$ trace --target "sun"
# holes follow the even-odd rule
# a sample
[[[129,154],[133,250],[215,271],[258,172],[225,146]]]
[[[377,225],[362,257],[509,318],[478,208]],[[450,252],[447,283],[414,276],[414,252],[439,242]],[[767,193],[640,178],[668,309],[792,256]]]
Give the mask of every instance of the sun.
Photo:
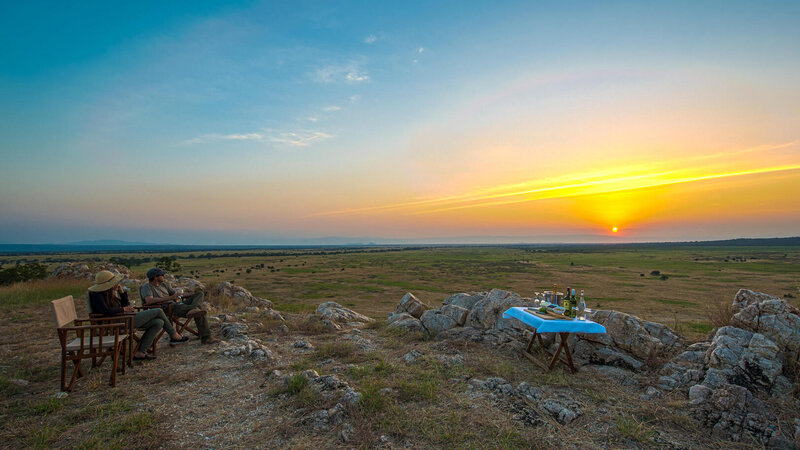
[[[612,232],[617,233],[618,231],[618,227],[613,227],[612,230]]]

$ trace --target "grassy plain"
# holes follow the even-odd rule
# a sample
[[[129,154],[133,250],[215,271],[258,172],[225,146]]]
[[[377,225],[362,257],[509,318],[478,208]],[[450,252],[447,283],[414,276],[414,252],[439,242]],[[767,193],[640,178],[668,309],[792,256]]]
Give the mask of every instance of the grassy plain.
[[[557,285],[562,289],[568,286],[586,291],[587,305],[591,308],[620,310],[672,326],[686,336],[699,338],[713,328],[706,310],[720,303],[730,303],[738,289],[747,288],[783,297],[797,305],[800,294],[800,248],[773,248],[767,247],[669,248],[571,247],[559,248],[505,247],[439,247],[368,253],[364,252],[317,254],[297,252],[279,256],[247,256],[216,258],[188,258],[189,254],[177,254],[182,273],[212,284],[228,280],[247,288],[255,295],[272,300],[279,310],[290,312],[311,311],[322,301],[334,301],[374,317],[381,317],[393,310],[400,298],[408,291],[434,307],[454,292],[487,291],[493,288],[511,290],[525,297]],[[137,272],[147,271],[149,264],[132,267]]]
[[[302,409],[321,401],[300,383],[283,388],[279,379],[266,376],[273,368],[289,373],[313,368],[321,373],[337,373],[363,393],[362,401],[349,412],[355,435],[348,447],[371,446],[385,433],[397,442],[411,442],[423,447],[518,448],[537,442],[565,444],[557,438],[563,432],[575,446],[589,448],[607,442],[619,447],[664,445],[664,435],[705,448],[758,448],[758,443],[735,444],[710,441],[685,413],[686,398],[673,395],[661,403],[640,402],[637,394],[610,386],[602,377],[568,377],[559,369],[548,374],[514,355],[467,343],[460,348],[415,336],[398,336],[379,321],[362,332],[377,348],[363,351],[346,338],[306,327],[301,315],[293,315],[288,323],[293,336],[283,337],[275,332],[278,323],[245,314],[250,336],[268,342],[280,361],[248,363],[218,356],[195,341],[185,347],[163,348],[156,363],[136,365],[115,390],[107,387],[108,363],[88,375],[66,399],[52,398],[58,383],[58,350],[48,300],[70,294],[82,298],[88,281],[48,279],[0,288],[0,315],[6,323],[0,329],[0,441],[13,447],[126,448],[216,446],[326,447],[340,445],[327,434],[304,432]],[[438,248],[329,250],[238,251],[238,256],[221,256],[229,251],[175,254],[182,268],[177,274],[195,277],[210,286],[229,280],[273,301],[279,310],[291,313],[311,312],[320,302],[332,300],[379,319],[392,310],[406,291],[435,307],[451,293],[502,288],[527,296],[556,284],[586,290],[589,307],[625,311],[669,325],[691,339],[702,339],[712,328],[713,305],[729,304],[738,288],[748,288],[784,297],[798,307],[800,248],[738,247],[723,248],[521,247],[442,247]],[[521,427],[515,414],[486,399],[464,397],[465,377],[501,376],[513,382],[527,381],[546,389],[568,389],[585,404],[585,417],[567,430],[552,420],[547,427]],[[111,256],[159,258],[165,254],[21,255],[26,260],[53,261],[59,259],[107,261]],[[414,348],[425,354],[422,365],[405,365],[402,356]],[[433,355],[457,351],[464,359],[463,364],[445,364]],[[316,349],[308,353],[291,347],[295,339],[307,339]],[[131,267],[141,278],[152,262]],[[79,316],[85,316],[85,304],[77,302]],[[606,413],[593,411],[600,404]],[[796,409],[786,408],[791,417]]]
[[[730,303],[738,289],[745,288],[784,297],[796,306],[800,306],[800,247],[582,246],[547,247],[515,246],[490,247],[468,246],[462,247],[336,249],[222,251],[173,253],[182,267],[178,274],[194,277],[212,286],[222,281],[231,281],[250,290],[254,295],[272,300],[278,309],[287,312],[311,311],[321,302],[334,301],[373,317],[385,317],[407,291],[432,306],[439,305],[444,298],[456,292],[483,291],[497,288],[515,291],[524,297],[558,286],[585,290],[588,308],[621,310],[670,326],[690,338],[701,338],[713,328],[709,312],[720,304]],[[114,256],[158,259],[166,254],[105,254],[35,256],[27,259],[63,258],[81,260],[97,259],[104,260]],[[141,275],[153,265],[149,261],[130,268]],[[0,301],[4,304],[21,301],[16,297]]]

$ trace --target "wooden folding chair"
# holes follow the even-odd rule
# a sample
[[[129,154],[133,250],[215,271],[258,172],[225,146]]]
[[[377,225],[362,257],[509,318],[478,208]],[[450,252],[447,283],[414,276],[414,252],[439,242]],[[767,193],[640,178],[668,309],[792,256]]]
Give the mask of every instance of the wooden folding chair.
[[[59,339],[62,348],[61,355],[61,390],[68,392],[72,390],[76,380],[84,375],[81,363],[82,359],[92,359],[94,366],[98,357],[102,358],[111,357],[114,363],[111,370],[110,383],[112,387],[116,386],[116,378],[120,351],[127,336],[124,332],[126,325],[122,323],[91,324],[91,319],[78,319],[72,295],[55,300],[51,301]],[[67,361],[73,362],[74,369],[68,386],[66,382]],[[74,339],[68,340],[71,333],[75,335]],[[124,374],[126,365],[122,364],[122,371]],[[90,325],[80,325],[89,321]],[[68,326],[71,322],[74,326]]]
[[[173,322],[175,329],[177,333],[182,335],[184,331],[187,331],[200,338],[200,334],[196,327],[191,327],[189,326],[194,319],[193,318],[181,317],[173,313],[173,307],[174,303],[168,303],[166,313],[168,318]]]
[[[128,324],[128,332],[132,339],[129,340],[128,365],[132,367],[133,363],[132,357],[134,352],[139,351],[139,349],[143,333],[138,334],[141,330],[135,329],[133,325],[133,313],[127,313],[111,316],[105,316],[94,312],[89,299],[89,295],[87,293],[86,301],[90,319],[98,321],[118,322]],[[151,354],[156,355],[157,344],[163,333],[163,329],[156,337],[150,347],[146,351]],[[135,307],[138,311],[149,309],[149,307],[140,307]]]

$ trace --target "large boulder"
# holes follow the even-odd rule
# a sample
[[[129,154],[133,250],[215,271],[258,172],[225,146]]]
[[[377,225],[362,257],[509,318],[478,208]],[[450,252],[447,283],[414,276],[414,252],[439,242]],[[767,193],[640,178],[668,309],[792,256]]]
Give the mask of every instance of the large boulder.
[[[437,310],[427,310],[422,315],[420,319],[424,327],[431,335],[435,336],[444,331],[458,326],[458,323],[454,319],[447,315],[443,314]]]
[[[475,328],[482,329],[486,329],[510,327],[517,327],[518,321],[515,319],[502,319],[502,314],[508,309],[513,306],[528,306],[530,302],[525,300],[517,294],[513,292],[497,289],[492,289],[487,295],[483,297],[474,304],[466,321],[465,325]],[[505,323],[513,321],[509,324]]]
[[[607,331],[606,337],[601,339],[610,339],[609,343],[640,359],[646,359],[654,355],[672,354],[684,348],[683,339],[664,325],[653,322],[649,322],[629,314],[615,311],[597,310],[592,315],[592,320],[605,326]],[[590,339],[596,339],[589,335],[585,335],[581,338]]]
[[[765,404],[753,396],[751,392],[740,386],[726,385],[714,390],[704,387],[694,387],[690,390],[691,402],[691,415],[706,428],[710,429],[714,436],[735,441],[739,441],[748,434],[766,444],[779,438],[780,434],[775,424],[775,417],[770,413]]]
[[[445,299],[442,303],[444,305],[451,305],[461,307],[470,310],[481,300],[486,297],[487,293],[483,292],[477,293],[472,292],[470,293],[461,293],[455,294]]]
[[[751,331],[763,334],[778,344],[784,352],[794,352],[800,349],[800,311],[783,300],[774,297],[768,298],[764,293],[755,298],[761,301],[752,300],[731,318],[731,325]]]
[[[454,320],[457,326],[463,326],[465,323],[470,311],[467,309],[459,306],[453,305],[445,305],[440,307],[438,312]]]
[[[733,301],[732,306],[733,313],[735,314],[752,305],[761,303],[768,300],[780,300],[779,298],[771,295],[746,289],[740,289],[736,294]]]
[[[392,314],[388,321],[388,328],[399,328],[414,332],[424,332],[425,329],[421,321],[407,313],[402,313],[398,314]]]
[[[396,308],[395,313],[401,313],[405,312],[408,313],[414,317],[419,319],[425,310],[430,309],[430,307],[416,298],[412,293],[406,293],[402,299],[401,299]]]
[[[231,299],[235,305],[237,309],[244,309],[249,307],[253,307],[269,309],[273,309],[273,303],[268,300],[253,296],[248,290],[240,286],[235,285],[226,281],[222,281],[213,292],[217,295]]]
[[[326,302],[319,305],[314,314],[319,317],[324,323],[329,324],[330,328],[339,329],[344,325],[351,326],[359,326],[374,320],[370,318],[347,308],[346,308],[335,302]]]
[[[763,388],[769,390],[782,370],[781,353],[777,344],[762,334],[729,326],[720,328],[715,335],[706,353],[705,364],[709,370],[702,384],[715,388],[728,383],[739,385],[752,390]]]

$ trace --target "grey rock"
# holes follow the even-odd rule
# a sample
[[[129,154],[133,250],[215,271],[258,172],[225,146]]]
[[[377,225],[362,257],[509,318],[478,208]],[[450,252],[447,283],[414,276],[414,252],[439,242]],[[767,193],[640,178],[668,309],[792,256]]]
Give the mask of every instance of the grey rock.
[[[655,399],[660,398],[663,396],[662,392],[656,388],[652,386],[649,386],[643,394],[639,397],[643,400],[647,401]]]
[[[491,329],[496,327],[500,322],[501,327],[505,325],[502,321],[513,321],[513,324],[507,325],[519,327],[519,322],[514,319],[502,319],[502,314],[508,309],[513,306],[525,306],[526,303],[518,294],[511,292],[498,289],[492,289],[487,295],[474,304],[464,325],[479,329]]]
[[[486,292],[476,293],[461,293],[455,294],[447,298],[443,301],[443,305],[452,305],[461,307],[470,310],[474,307],[474,305],[484,298],[487,294]]]
[[[318,316],[324,321],[329,321],[330,323],[338,325],[339,330],[342,325],[352,323],[368,323],[374,320],[342,306],[335,302],[324,302],[318,306],[314,314]]]
[[[404,314],[410,317],[403,319],[394,321],[389,324],[387,328],[399,328],[407,330],[411,332],[424,332],[425,329],[421,321],[407,314]]]
[[[333,390],[349,388],[349,385],[334,375],[327,375],[323,376],[320,376],[312,380],[312,384],[320,391],[333,391]]]
[[[592,320],[606,327],[608,337],[612,340],[615,346],[640,359],[647,359],[651,354],[662,355],[672,354],[684,348],[681,338],[666,326],[661,324],[645,321],[633,315],[615,311],[598,310],[593,312]]]
[[[728,385],[714,389],[711,395],[702,400],[706,393],[697,396],[692,404],[691,415],[704,427],[710,429],[714,436],[740,442],[746,434],[766,444],[777,431],[774,425],[776,419],[768,410],[764,404],[743,387],[734,385]]]
[[[605,365],[588,365],[583,368],[582,371],[587,373],[591,376],[596,377],[603,377],[612,381],[615,385],[629,387],[636,387],[640,385],[637,376],[632,372],[623,368]]]
[[[484,341],[484,330],[467,326],[463,327],[455,327],[437,334],[436,339],[441,340],[452,340],[463,341],[480,342]]]
[[[350,404],[355,404],[359,402],[361,398],[361,394],[348,386],[344,391],[345,391],[341,399],[344,402]]]
[[[354,428],[348,423],[343,423],[341,429],[337,435],[339,442],[346,443],[353,439],[354,432]]]
[[[465,323],[470,311],[467,309],[460,306],[454,305],[445,305],[439,308],[439,313],[448,317],[455,321],[456,325],[463,326]]]
[[[289,328],[284,324],[282,324],[275,329],[275,333],[281,336],[285,336],[289,334]]]
[[[21,379],[12,379],[7,379],[9,383],[19,387],[25,387],[29,385],[30,384],[27,380]]]
[[[268,300],[253,296],[248,290],[240,286],[235,285],[227,281],[223,281],[215,289],[215,294],[221,296],[231,299],[238,309],[243,310],[249,307],[255,307],[261,309],[266,309],[270,310],[274,307],[273,303]]]
[[[733,301],[732,306],[734,314],[738,313],[749,306],[758,304],[768,300],[779,300],[779,298],[771,295],[746,289],[740,289],[736,294]]]
[[[533,386],[526,382],[521,382],[514,391],[515,395],[525,398],[532,402],[538,402],[542,398],[543,394],[542,389]]]
[[[422,353],[415,349],[414,349],[409,352],[403,356],[403,360],[404,359],[406,363],[411,364],[416,363],[423,355]]]
[[[710,398],[713,393],[712,389],[706,386],[698,384],[693,386],[689,389],[689,396],[690,404],[695,405],[704,402]]]
[[[566,394],[557,394],[555,396],[547,398],[541,401],[540,406],[543,410],[556,419],[560,423],[563,425],[567,425],[583,414],[578,403]]]
[[[221,333],[224,337],[229,338],[236,338],[244,336],[246,331],[248,327],[247,324],[242,323],[238,322],[228,322],[221,324]]]
[[[308,369],[304,371],[300,374],[303,376],[307,379],[312,380],[310,379],[315,379],[320,377],[317,371],[316,371],[312,369]]]
[[[772,298],[755,303],[751,303],[731,318],[731,325],[762,334],[778,344],[781,350],[788,353],[800,350],[800,311],[782,300],[776,298]]]
[[[313,349],[313,345],[304,340],[295,341],[292,345],[293,348],[304,349]]]
[[[55,393],[50,396],[51,398],[62,399],[68,397],[69,394],[66,392],[60,391]]]
[[[396,307],[395,313],[402,313],[404,312],[409,314],[416,318],[420,318],[424,311],[430,308],[429,306],[419,300],[411,293],[406,293]]]
[[[413,316],[406,312],[401,312],[403,313],[391,313],[388,315],[387,324],[391,324],[400,321],[412,319],[416,319]]]
[[[457,326],[457,322],[450,317],[441,313],[437,310],[427,310],[422,314],[420,319],[424,327],[431,335],[435,336],[444,331]]]

